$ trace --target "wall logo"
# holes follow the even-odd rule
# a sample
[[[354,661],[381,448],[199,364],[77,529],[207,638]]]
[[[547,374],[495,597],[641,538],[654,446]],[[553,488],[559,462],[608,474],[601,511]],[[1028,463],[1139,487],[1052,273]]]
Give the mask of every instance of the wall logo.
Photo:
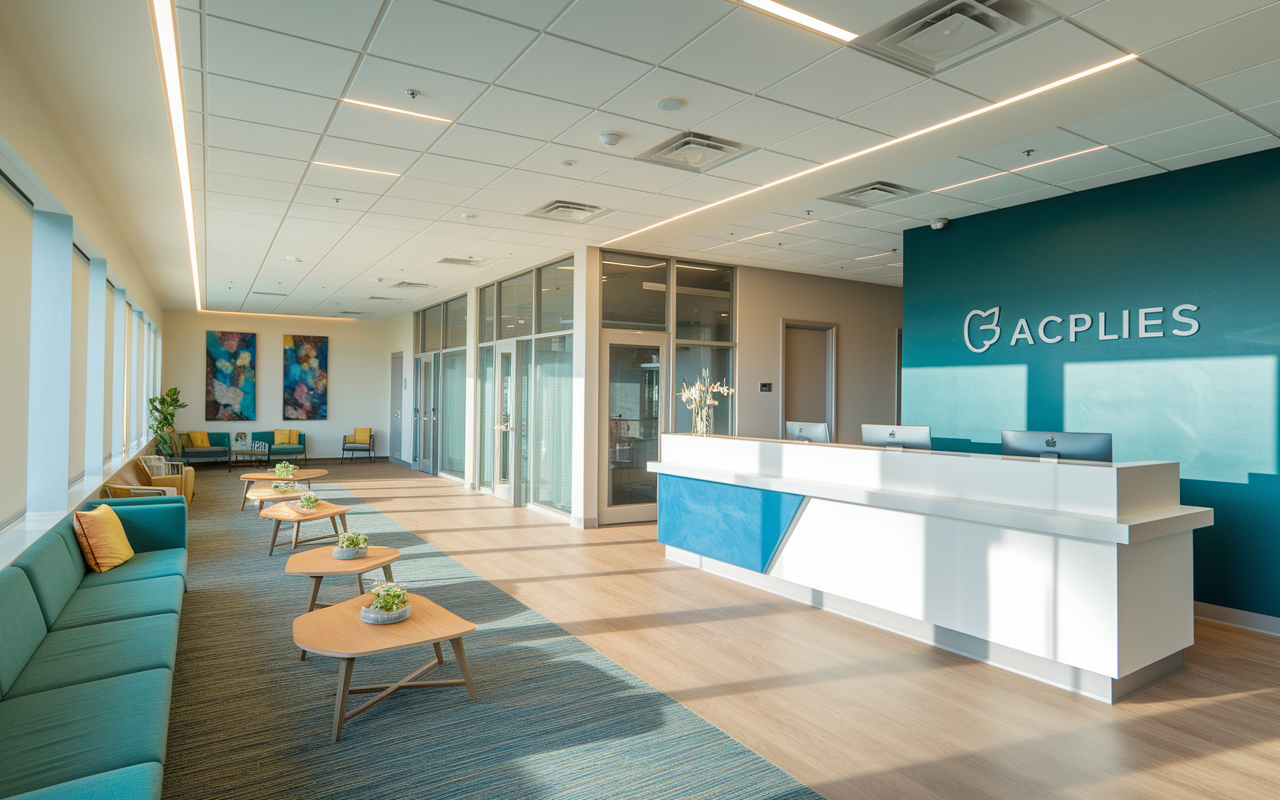
[[[1066,319],[1055,315],[1045,316],[1033,330],[1025,318],[1018,319],[1008,343],[1011,347],[1022,343],[1033,345],[1037,343],[1055,344],[1066,340],[1073,343],[1083,338],[1085,332],[1096,329],[1098,341],[1129,339],[1131,335],[1131,311],[1125,308],[1121,313],[1118,329],[1110,332],[1106,312],[1099,312],[1096,316],[1089,314],[1068,314]],[[964,341],[968,349],[975,353],[983,353],[1001,341],[1002,330],[999,324],[1001,308],[997,306],[987,310],[971,310],[965,318],[963,328]],[[1137,338],[1160,338],[1165,336],[1164,307],[1138,308],[1136,315]],[[1200,309],[1195,304],[1182,304],[1172,309],[1170,324],[1182,324],[1184,328],[1171,328],[1167,331],[1174,336],[1185,337],[1195,335],[1200,329],[1199,321],[1188,315]]]

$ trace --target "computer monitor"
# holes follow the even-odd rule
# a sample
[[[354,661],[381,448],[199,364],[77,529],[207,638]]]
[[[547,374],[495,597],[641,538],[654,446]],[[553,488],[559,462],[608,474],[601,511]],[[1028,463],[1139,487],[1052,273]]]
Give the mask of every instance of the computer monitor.
[[[1105,462],[1112,462],[1112,433],[1089,433],[1003,430],[1001,434],[1001,455],[1036,457],[1050,455],[1063,459]]]
[[[787,440],[811,442],[830,443],[830,438],[827,423],[813,422],[800,422],[786,421],[785,426],[785,436]]]
[[[930,426],[902,426],[862,424],[862,438],[864,446],[881,447],[897,446],[905,449],[928,450],[932,449]]]

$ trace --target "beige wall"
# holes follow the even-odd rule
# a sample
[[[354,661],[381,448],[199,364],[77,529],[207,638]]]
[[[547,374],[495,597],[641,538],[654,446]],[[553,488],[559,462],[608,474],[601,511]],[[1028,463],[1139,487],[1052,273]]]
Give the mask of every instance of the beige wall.
[[[844,443],[860,443],[862,422],[893,423],[896,400],[897,332],[902,322],[902,290],[896,287],[740,266],[737,270],[738,357],[737,434],[746,437],[779,438],[781,434],[781,356],[783,320],[836,324],[836,428],[832,439]],[[760,393],[759,383],[774,383],[773,393]]]
[[[29,373],[30,311],[29,303],[32,232],[32,214],[28,207],[5,186],[0,186],[0,278],[5,289],[0,295],[0,339],[5,342],[7,354],[6,370],[12,379],[7,391],[0,392],[0,416],[3,426],[0,430],[8,457],[0,460],[0,525],[26,506],[26,455],[28,406],[27,377]]]
[[[178,430],[239,431],[250,432],[292,427],[306,433],[309,458],[337,458],[341,453],[342,436],[357,427],[373,427],[379,457],[385,457],[388,451],[391,334],[392,323],[385,321],[324,319],[263,315],[168,311],[163,346],[162,388],[177,386],[188,407],[177,413]],[[257,333],[256,353],[257,393],[256,420],[235,422],[204,420],[206,333],[209,329]],[[286,421],[283,417],[283,338],[285,334],[329,336],[328,420],[322,421]]]

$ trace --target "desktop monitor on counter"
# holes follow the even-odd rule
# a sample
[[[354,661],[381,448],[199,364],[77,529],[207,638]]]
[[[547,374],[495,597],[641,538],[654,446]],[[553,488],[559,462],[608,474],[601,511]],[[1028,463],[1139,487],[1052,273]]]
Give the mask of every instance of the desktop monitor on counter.
[[[801,422],[785,421],[785,439],[795,441],[830,443],[830,438],[827,423],[809,422]]]
[[[900,447],[905,449],[926,450],[932,450],[931,430],[929,426],[901,426],[862,424],[862,441],[864,446],[877,447]]]
[[[1082,433],[1039,431],[1021,431],[1003,430],[1001,434],[1001,455],[1036,457],[1050,456],[1063,459],[1104,462],[1112,462],[1112,433]]]

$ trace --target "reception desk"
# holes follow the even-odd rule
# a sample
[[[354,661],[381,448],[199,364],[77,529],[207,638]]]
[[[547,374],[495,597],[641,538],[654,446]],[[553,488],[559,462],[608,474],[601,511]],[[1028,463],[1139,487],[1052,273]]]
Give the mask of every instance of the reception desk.
[[[658,537],[671,559],[754,585],[1111,703],[1181,670],[1184,649],[1193,643],[1192,529],[1213,524],[1213,510],[1180,505],[1179,464],[1166,462],[1105,464],[942,452],[888,451],[879,448],[667,433],[661,440],[661,461],[648,465],[658,476]]]

